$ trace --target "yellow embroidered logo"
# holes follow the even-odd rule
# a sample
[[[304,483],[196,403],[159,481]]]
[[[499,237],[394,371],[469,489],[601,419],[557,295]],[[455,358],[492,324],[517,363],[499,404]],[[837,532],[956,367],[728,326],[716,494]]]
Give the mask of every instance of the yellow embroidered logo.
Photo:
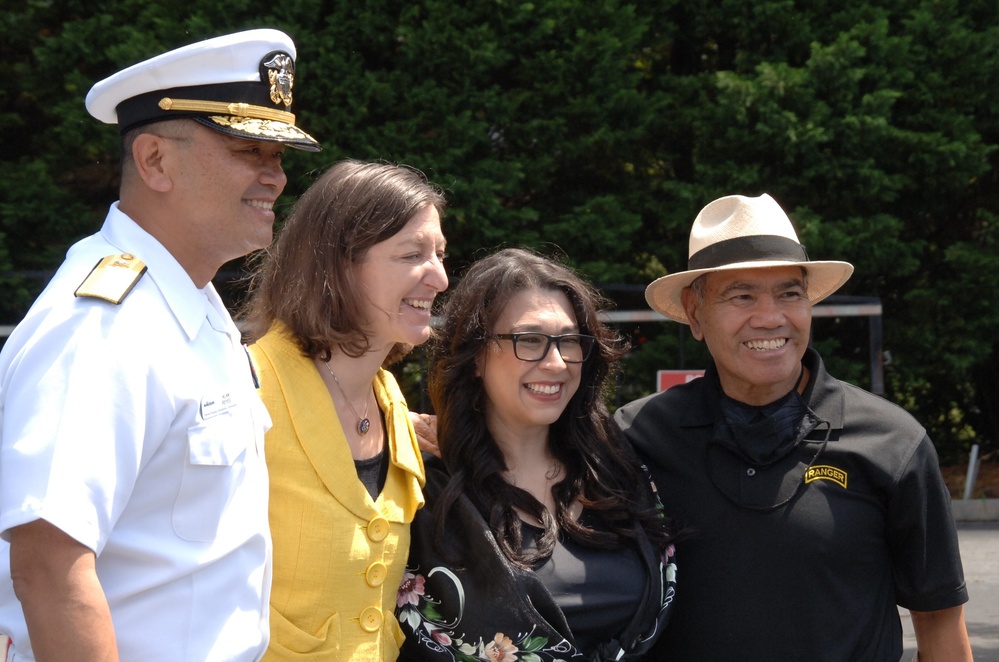
[[[847,488],[847,482],[848,476],[846,472],[840,469],[831,466],[823,465],[809,467],[804,476],[804,481],[806,484],[817,480],[828,480],[834,482],[844,488]]]

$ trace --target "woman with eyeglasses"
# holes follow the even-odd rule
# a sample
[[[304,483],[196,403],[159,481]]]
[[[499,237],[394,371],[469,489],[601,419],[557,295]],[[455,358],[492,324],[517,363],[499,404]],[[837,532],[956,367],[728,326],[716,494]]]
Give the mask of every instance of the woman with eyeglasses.
[[[602,300],[594,289],[566,266],[523,250],[505,249],[474,263],[444,305],[442,330],[432,348],[429,391],[436,414],[440,459],[425,455],[427,505],[414,519],[409,563],[398,596],[396,612],[407,638],[400,659],[419,660],[618,660],[639,658],[662,632],[675,592],[671,522],[663,513],[648,477],[613,429],[604,400],[605,380],[624,350],[615,334],[597,319]]]

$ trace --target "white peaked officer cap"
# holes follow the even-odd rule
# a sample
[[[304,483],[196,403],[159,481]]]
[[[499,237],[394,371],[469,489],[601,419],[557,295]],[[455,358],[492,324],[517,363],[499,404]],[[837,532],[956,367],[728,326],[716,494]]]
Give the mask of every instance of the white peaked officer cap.
[[[297,127],[292,110],[296,49],[290,37],[276,29],[255,29],[210,39],[176,49],[131,66],[95,84],[86,97],[86,106],[91,115],[103,122],[118,125],[121,134],[148,123],[181,118],[192,119],[213,130],[239,138],[282,143],[294,148],[317,152],[322,148],[314,138]]]

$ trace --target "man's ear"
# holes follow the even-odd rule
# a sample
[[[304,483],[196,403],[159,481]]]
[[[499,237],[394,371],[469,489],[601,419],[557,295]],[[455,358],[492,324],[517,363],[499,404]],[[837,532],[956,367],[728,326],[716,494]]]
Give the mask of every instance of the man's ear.
[[[698,297],[690,287],[685,287],[681,293],[681,301],[689,322],[691,333],[694,338],[699,341],[703,340],[704,336],[703,331],[698,316],[699,311],[698,306]]]
[[[132,145],[132,154],[133,162],[136,172],[148,188],[157,192],[169,192],[173,187],[172,175],[168,167],[170,159],[170,151],[176,149],[169,140],[151,133],[142,133],[135,138]]]

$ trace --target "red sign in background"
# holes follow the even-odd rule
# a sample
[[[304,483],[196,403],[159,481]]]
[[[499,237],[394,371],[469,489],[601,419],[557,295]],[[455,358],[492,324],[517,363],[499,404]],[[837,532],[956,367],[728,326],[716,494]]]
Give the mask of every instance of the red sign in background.
[[[686,383],[704,375],[704,370],[659,370],[657,373],[657,391],[663,391],[673,386]]]

